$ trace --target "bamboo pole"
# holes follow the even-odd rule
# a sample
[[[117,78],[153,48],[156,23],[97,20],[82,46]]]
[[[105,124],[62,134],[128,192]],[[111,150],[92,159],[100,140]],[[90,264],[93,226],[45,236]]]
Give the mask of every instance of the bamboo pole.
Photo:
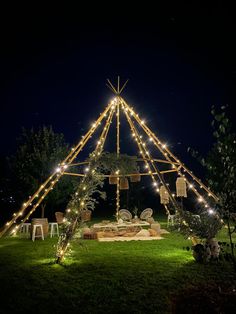
[[[155,170],[157,176],[160,181],[167,191],[169,195],[171,201],[176,211],[181,211],[181,209],[176,201],[172,195],[172,194],[163,177],[158,168],[151,162],[152,166]],[[131,119],[129,116],[128,112],[124,110],[124,112],[126,116],[131,129],[135,134],[138,140],[137,143],[139,150],[142,155],[144,159],[147,153],[146,148],[141,145],[141,140],[140,136]],[[148,165],[150,174],[153,179],[154,179],[154,177],[153,173],[149,164]],[[149,153],[148,156],[150,156],[151,161],[152,159]]]
[[[117,158],[119,158],[120,152],[120,98],[118,98],[117,107],[117,111],[116,116],[117,114],[117,140],[116,144]],[[118,222],[119,217],[120,201],[120,179],[121,178],[117,177],[116,192],[116,218]],[[118,91],[119,89],[119,76],[118,78]],[[119,174],[119,169],[117,169],[117,174]]]
[[[131,112],[134,117],[136,121],[148,136],[152,138],[154,144],[158,149],[164,156],[164,157],[174,165],[175,165],[168,155],[168,154],[164,149],[165,147],[150,129],[145,126],[145,124],[141,123],[142,121],[134,111],[134,110],[130,108],[128,104],[122,99],[124,105],[127,109],[130,113]],[[196,195],[205,205],[205,207],[209,207],[206,201],[197,190],[196,188],[191,188],[192,185],[186,177],[179,170],[178,174],[182,177],[184,178],[188,185]],[[217,197],[208,189],[207,190],[206,185],[204,190],[208,192],[208,196],[211,196],[216,200]],[[183,164],[175,157],[174,161],[178,163],[183,168]],[[200,184],[200,180],[198,178],[198,184]],[[203,188],[203,186],[201,183],[200,188]],[[192,174],[191,177],[193,177]]]
[[[124,176],[127,177],[131,177],[135,175],[137,175],[137,173],[131,173],[133,174],[118,175],[118,174],[116,175],[104,174],[100,176],[105,177],[114,177],[118,178],[119,176],[119,178]],[[64,175],[78,176],[81,177],[85,176],[85,174],[78,173],[64,172]],[[165,170],[159,172],[162,174],[176,172],[179,170],[173,169],[169,170]],[[145,173],[139,173],[140,176],[148,176],[151,174]],[[153,175],[155,175],[158,173],[154,172],[153,171]]]
[[[25,212],[29,207],[35,199],[35,198],[37,198],[44,188],[47,193],[47,186],[50,182],[56,176],[60,178],[62,176],[55,172],[39,187],[39,188],[28,201],[23,204],[21,209],[16,213],[15,213],[13,217],[10,221],[6,223],[3,229],[0,233],[0,238],[6,233],[17,220],[19,217],[23,216]],[[95,131],[110,109],[113,105],[114,104],[110,103],[99,117],[94,124],[89,130],[84,137],[68,155],[62,162],[60,165],[64,166],[66,162],[71,163],[78,155],[91,136]],[[44,198],[48,193],[44,194],[43,192],[43,197],[40,198],[40,199],[33,207],[30,211],[30,214],[27,214],[27,219],[40,204]],[[22,224],[26,219],[22,219],[24,220],[20,223]],[[58,182],[58,180],[57,180],[53,182]],[[62,173],[63,175],[63,171],[62,169]]]
[[[40,203],[37,203],[31,210],[23,220],[20,224],[20,225],[24,223],[36,209],[53,187],[59,180],[60,177],[66,173],[65,172],[61,173],[58,177],[59,177],[56,181],[51,184],[51,189],[49,190],[45,190],[45,192],[43,196],[42,195]],[[111,109],[111,113],[110,113],[105,125],[105,127],[102,132],[100,137],[100,141],[103,136],[104,136],[104,132],[103,131],[107,129],[107,125],[110,120],[110,117],[112,117],[112,111]],[[99,145],[97,145],[95,150],[97,150],[99,147]],[[86,176],[85,174],[84,176]]]
[[[174,161],[178,162],[181,166],[193,179],[195,181],[199,184],[201,188],[203,188],[209,195],[213,197],[215,201],[218,201],[219,200],[217,196],[202,183],[201,180],[196,177],[180,160],[166,147],[162,150],[160,146],[160,145],[165,146],[160,140],[145,124],[141,123],[142,122],[138,115],[134,112],[124,100],[123,98],[122,100],[126,106],[127,109],[131,112],[132,112],[135,119],[148,136],[151,136],[154,140],[154,145],[162,152],[165,157],[166,157],[168,153],[174,160]]]
[[[69,244],[69,242],[73,235],[75,231],[76,225],[80,215],[80,211],[78,211],[72,224],[72,228],[68,229],[64,236],[63,241],[60,245],[59,253],[57,250],[57,254],[56,263],[59,263],[63,258],[65,254]],[[110,126],[114,112],[116,110],[111,109],[107,119],[105,125],[99,138],[99,140],[93,153],[95,155],[94,156],[98,155],[102,152]],[[86,175],[85,173],[84,176],[82,183],[83,183]],[[82,210],[82,207],[79,209]],[[89,163],[90,167],[91,163]]]

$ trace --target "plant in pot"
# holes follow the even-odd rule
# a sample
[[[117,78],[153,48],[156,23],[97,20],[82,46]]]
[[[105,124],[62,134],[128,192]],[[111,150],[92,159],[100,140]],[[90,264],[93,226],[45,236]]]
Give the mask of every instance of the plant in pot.
[[[219,215],[216,211],[210,210],[202,210],[199,215],[195,215],[188,211],[184,211],[175,215],[174,224],[173,228],[177,230],[183,234],[187,238],[191,238],[193,243],[193,256],[197,262],[206,262],[212,259],[218,259],[220,251],[220,247],[215,237],[223,225],[223,222]]]
[[[137,220],[138,218],[138,208],[135,206],[133,210],[134,218],[135,219]]]

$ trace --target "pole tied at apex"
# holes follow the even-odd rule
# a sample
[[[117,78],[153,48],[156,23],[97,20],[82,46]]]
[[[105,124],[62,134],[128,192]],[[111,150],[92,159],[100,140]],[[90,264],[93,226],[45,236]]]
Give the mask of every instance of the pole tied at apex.
[[[111,89],[116,95],[120,95],[124,89],[129,80],[127,79],[126,81],[120,89],[120,78],[118,75],[117,80],[117,85],[116,89],[109,79],[107,79],[108,84],[106,84],[110,90]]]

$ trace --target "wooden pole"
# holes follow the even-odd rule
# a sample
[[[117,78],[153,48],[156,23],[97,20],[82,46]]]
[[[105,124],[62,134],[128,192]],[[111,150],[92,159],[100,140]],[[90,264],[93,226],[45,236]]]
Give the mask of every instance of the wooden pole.
[[[117,159],[119,159],[120,151],[120,100],[118,97],[117,106],[117,114],[116,112],[117,118],[117,141],[116,145]],[[119,217],[120,201],[120,178],[118,175],[117,179],[116,190],[116,218],[118,222]],[[119,169],[117,169],[117,174],[119,174]],[[119,78],[118,80],[118,85],[119,83]],[[118,87],[119,89],[119,84]]]
[[[170,151],[157,137],[146,125],[142,123],[141,119],[139,117],[134,111],[134,110],[130,108],[128,104],[122,98],[122,102],[127,109],[133,116],[137,122],[147,135],[153,139],[153,143],[164,156],[167,160],[173,164],[178,163],[193,179],[195,181],[199,184],[201,188],[203,188],[207,193],[208,191],[208,196],[209,196],[213,197],[215,201],[218,201],[218,197],[203,184],[200,179],[199,179],[194,175],[192,173],[189,169],[187,169],[183,163],[173,154]],[[191,185],[187,178],[180,172],[179,171],[179,175],[185,178],[189,186],[191,186]],[[193,192],[199,197],[201,197],[201,194],[195,189],[193,189]],[[169,156],[170,156],[175,160],[171,160]]]
[[[124,112],[126,116],[132,132],[134,132],[138,140],[137,139],[137,144],[141,154],[142,154],[142,156],[144,159],[147,154],[146,148],[141,145],[141,140],[140,136],[131,119],[127,111],[125,109]],[[163,177],[159,170],[155,165],[153,162],[151,162],[151,164],[155,171],[158,178],[163,185],[167,191],[169,195],[171,201],[173,205],[176,209],[176,211],[181,211],[181,209],[176,201],[172,195],[172,194]],[[153,180],[154,178],[154,177],[153,173],[149,164],[147,164],[149,169],[150,174],[152,178]],[[148,155],[150,158],[152,160],[152,158],[149,153]]]
[[[63,168],[67,161],[70,164],[78,155],[87,142],[95,131],[110,109],[114,104],[110,103],[99,117],[94,124],[89,130],[84,137],[68,155],[62,162],[60,165],[62,165],[62,170],[60,174],[55,171],[39,188],[33,195],[29,200],[24,203],[19,211],[13,215],[13,217],[10,221],[5,224],[3,229],[0,233],[0,238],[11,228],[13,224],[15,224],[17,220],[24,215],[26,210],[31,206],[34,200],[40,196],[38,195],[44,191],[43,195],[39,199],[39,200],[33,207],[30,211],[22,221],[21,224],[24,223],[41,203],[45,197],[49,192],[62,176],[64,171]],[[14,231],[16,231],[20,228],[18,228]]]

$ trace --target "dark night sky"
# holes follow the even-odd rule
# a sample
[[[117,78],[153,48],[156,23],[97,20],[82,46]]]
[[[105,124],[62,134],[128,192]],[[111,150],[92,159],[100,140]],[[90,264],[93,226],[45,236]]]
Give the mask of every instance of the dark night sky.
[[[236,72],[235,23],[231,9],[216,1],[212,7],[195,7],[191,4],[185,11],[179,10],[152,11],[130,15],[108,14],[103,17],[86,18],[82,11],[43,13],[35,11],[30,14],[25,11],[4,11],[1,25],[1,42],[0,61],[1,73],[0,96],[1,109],[0,126],[1,155],[12,153],[16,147],[16,138],[19,134],[22,126],[27,127],[42,125],[52,125],[55,131],[64,133],[67,141],[73,144],[78,140],[112,97],[105,85],[107,78],[114,80],[118,74],[123,80],[130,79],[123,95],[147,121],[149,126],[184,157],[188,145],[204,152],[209,148],[212,142],[210,122],[210,105],[230,104],[229,112],[234,123],[236,95],[235,88]]]

